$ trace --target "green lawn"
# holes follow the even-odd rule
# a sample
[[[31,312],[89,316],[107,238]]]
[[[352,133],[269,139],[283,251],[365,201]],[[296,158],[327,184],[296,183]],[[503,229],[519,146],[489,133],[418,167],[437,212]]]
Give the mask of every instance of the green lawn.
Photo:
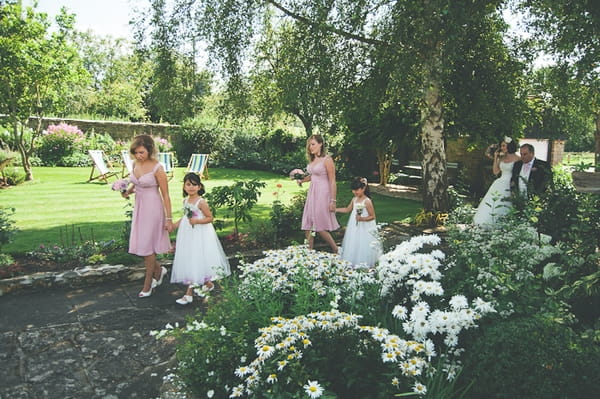
[[[16,234],[12,243],[2,247],[4,252],[16,254],[32,250],[42,244],[58,244],[70,242],[65,236],[67,230],[71,234],[74,229],[77,239],[80,234],[85,239],[106,240],[119,237],[122,225],[125,218],[125,201],[118,193],[111,190],[109,185],[101,182],[87,182],[90,172],[90,168],[36,167],[33,171],[35,180],[18,186],[0,190],[0,206],[16,208],[13,219],[20,231]],[[308,185],[300,188],[286,176],[282,176],[267,172],[231,169],[209,169],[210,179],[204,181],[208,193],[212,187],[231,184],[237,180],[248,180],[256,178],[267,183],[253,211],[254,219],[264,219],[268,218],[272,202],[276,199],[275,192],[285,204],[294,194],[306,189]],[[374,195],[373,199],[376,207],[378,222],[390,222],[414,216],[420,210],[420,202]],[[185,173],[185,168],[176,168],[174,177],[169,184],[170,196],[172,200],[174,217],[181,216],[182,185],[181,181]],[[352,196],[348,182],[338,182],[338,206],[345,206]],[[219,231],[219,235],[231,233],[233,229],[232,223],[228,223],[224,230]],[[347,222],[347,215],[339,214],[339,220],[342,225]],[[242,233],[245,226],[241,225]]]

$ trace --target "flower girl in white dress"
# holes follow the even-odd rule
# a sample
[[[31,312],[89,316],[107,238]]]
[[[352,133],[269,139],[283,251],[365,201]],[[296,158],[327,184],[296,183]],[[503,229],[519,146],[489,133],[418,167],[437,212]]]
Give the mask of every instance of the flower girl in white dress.
[[[364,267],[368,268],[373,267],[378,260],[382,253],[381,244],[378,238],[375,212],[373,204],[370,198],[370,193],[366,178],[354,178],[350,185],[354,196],[346,208],[336,208],[336,212],[346,213],[351,212],[342,244],[342,249],[341,258],[347,260],[357,267]]]
[[[193,290],[195,286],[200,286],[208,292],[214,288],[213,280],[230,274],[230,266],[221,244],[212,223],[213,217],[206,201],[202,196],[205,191],[199,176],[194,173],[187,173],[184,178],[183,191],[184,195],[184,216],[173,225],[178,229],[176,240],[176,247],[171,278],[171,283],[183,283],[188,285],[186,294],[175,302],[184,305],[193,302]]]
[[[479,205],[473,219],[474,224],[484,227],[493,227],[498,218],[507,214],[512,205],[510,201],[511,191],[510,185],[514,163],[520,159],[516,154],[517,145],[510,137],[506,137],[500,142],[498,150],[494,152],[492,172],[496,175],[500,175],[491,185]]]

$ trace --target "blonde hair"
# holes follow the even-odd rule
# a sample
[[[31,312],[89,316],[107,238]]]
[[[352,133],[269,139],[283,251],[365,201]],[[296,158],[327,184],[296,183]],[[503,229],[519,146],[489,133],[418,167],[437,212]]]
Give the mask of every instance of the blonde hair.
[[[307,140],[306,147],[306,151],[307,159],[310,163],[311,162],[315,159],[315,155],[311,153],[309,149],[309,145],[311,140],[315,140],[317,143],[321,144],[321,150],[319,156],[320,157],[322,157],[326,155],[326,148],[323,137],[321,135],[317,134],[312,134]]]
[[[155,144],[153,139],[150,135],[142,134],[144,135],[139,135],[134,138],[131,144],[130,149],[130,153],[135,156],[135,150],[143,146],[147,150],[149,159],[154,159],[155,151]]]

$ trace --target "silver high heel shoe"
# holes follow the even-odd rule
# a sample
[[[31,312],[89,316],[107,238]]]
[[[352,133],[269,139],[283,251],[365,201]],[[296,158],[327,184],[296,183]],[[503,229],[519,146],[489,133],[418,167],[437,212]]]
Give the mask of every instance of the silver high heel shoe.
[[[151,287],[151,289],[149,291],[145,292],[146,291],[141,291],[138,293],[138,297],[141,298],[145,298],[151,296],[153,287]]]

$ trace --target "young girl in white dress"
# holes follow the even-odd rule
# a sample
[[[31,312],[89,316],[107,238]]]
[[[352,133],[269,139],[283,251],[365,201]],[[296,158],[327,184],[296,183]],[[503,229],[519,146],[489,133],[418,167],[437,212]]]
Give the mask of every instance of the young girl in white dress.
[[[370,193],[366,178],[356,177],[351,183],[351,189],[354,196],[346,208],[336,208],[336,212],[346,213],[351,212],[342,244],[341,258],[350,262],[357,267],[371,268],[375,265],[382,253],[380,244],[377,233],[376,218],[373,202],[370,198]]]
[[[176,247],[171,278],[171,283],[183,283],[188,285],[186,294],[175,302],[184,305],[192,303],[193,299],[193,290],[195,286],[202,286],[202,290],[211,291],[214,287],[213,280],[230,275],[230,266],[212,223],[213,217],[206,200],[201,196],[206,192],[198,174],[188,173],[184,176],[183,194],[185,198],[183,202],[184,214],[182,218],[173,225],[178,229],[176,240]]]

